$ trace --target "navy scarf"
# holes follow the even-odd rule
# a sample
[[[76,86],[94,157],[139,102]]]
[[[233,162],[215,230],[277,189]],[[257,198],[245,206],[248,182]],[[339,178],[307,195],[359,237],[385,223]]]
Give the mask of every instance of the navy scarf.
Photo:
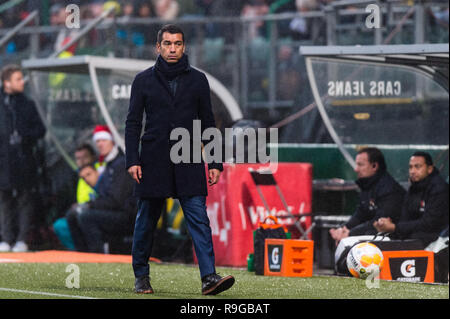
[[[171,81],[172,81],[181,74],[185,72],[190,68],[188,60],[188,56],[184,53],[182,57],[178,62],[174,63],[167,63],[159,54],[155,65],[156,70],[162,74],[166,80]]]

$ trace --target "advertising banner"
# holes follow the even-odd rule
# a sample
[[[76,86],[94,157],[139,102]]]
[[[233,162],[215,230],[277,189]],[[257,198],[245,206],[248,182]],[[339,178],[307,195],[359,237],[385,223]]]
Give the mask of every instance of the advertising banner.
[[[286,211],[281,198],[274,185],[260,185],[261,192],[269,208],[269,212],[265,209],[263,201],[249,172],[249,167],[255,170],[268,165],[260,164],[224,164],[224,169],[218,184],[208,188],[207,209],[211,227],[215,254],[216,265],[237,266],[241,267],[246,266],[248,253],[253,253],[253,231],[258,228],[258,223],[264,220],[265,216],[272,215],[277,217],[280,223],[284,224],[291,233],[293,239],[301,237],[301,233],[294,225],[298,220],[304,231],[311,227],[312,181],[312,165],[308,163],[279,163],[277,171],[273,175],[278,186],[284,197],[293,217]],[[307,236],[311,240],[311,231]]]

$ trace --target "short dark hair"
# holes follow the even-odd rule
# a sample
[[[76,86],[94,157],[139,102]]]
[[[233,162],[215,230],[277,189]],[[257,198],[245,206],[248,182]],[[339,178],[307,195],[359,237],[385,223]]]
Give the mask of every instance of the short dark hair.
[[[184,33],[182,29],[176,25],[172,24],[166,24],[168,25],[164,25],[158,32],[157,37],[157,43],[161,44],[163,36],[164,33],[167,32],[171,34],[176,34],[181,33],[182,35],[183,43],[184,41]]]
[[[421,151],[417,151],[411,156],[416,156],[423,157],[425,159],[425,163],[429,166],[433,166],[433,161],[431,155],[429,153]]]
[[[91,168],[96,171],[97,171],[97,170],[94,164],[92,163],[87,163],[89,164],[85,164],[80,167],[78,171],[80,172],[84,169],[87,168]]]
[[[77,173],[78,171],[78,175],[79,177],[81,173],[84,169],[89,168],[94,169],[92,170],[97,171],[97,169],[93,163],[83,164],[79,169],[78,167]]]
[[[96,153],[94,149],[91,145],[87,143],[83,143],[76,148],[76,152],[84,150],[88,151],[91,155],[95,157],[96,155]]]
[[[387,168],[384,156],[383,154],[378,148],[374,147],[366,147],[359,150],[357,154],[366,153],[367,153],[369,162],[373,164],[377,163],[379,167],[379,170],[386,170]]]
[[[22,72],[22,70],[19,65],[13,64],[8,64],[1,69],[1,79],[2,85],[5,81],[9,81],[13,73],[18,72]]]

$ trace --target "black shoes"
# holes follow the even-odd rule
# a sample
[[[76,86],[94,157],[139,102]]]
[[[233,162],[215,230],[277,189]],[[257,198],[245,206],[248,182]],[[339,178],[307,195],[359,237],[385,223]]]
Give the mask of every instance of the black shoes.
[[[152,294],[154,293],[152,288],[150,284],[150,280],[148,276],[142,276],[144,277],[139,277],[135,279],[135,292],[141,294]]]
[[[231,288],[235,281],[234,277],[230,276],[222,277],[217,274],[213,273],[202,278],[202,294],[205,295],[216,295],[230,288]]]
[[[232,287],[235,281],[234,277],[230,276],[222,277],[217,274],[213,273],[202,278],[202,295],[216,295]],[[143,276],[135,279],[135,292],[139,294],[153,294],[154,292],[150,284],[150,280],[148,276]]]

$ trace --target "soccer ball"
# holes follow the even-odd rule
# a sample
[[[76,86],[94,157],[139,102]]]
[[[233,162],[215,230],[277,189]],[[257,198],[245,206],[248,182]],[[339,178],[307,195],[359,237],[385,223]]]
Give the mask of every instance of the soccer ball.
[[[383,264],[383,255],[380,249],[375,245],[371,243],[367,242],[363,242],[356,245],[350,250],[347,256],[346,260],[348,269],[353,276],[357,278],[366,279],[370,275],[374,273],[379,274],[382,268]]]

